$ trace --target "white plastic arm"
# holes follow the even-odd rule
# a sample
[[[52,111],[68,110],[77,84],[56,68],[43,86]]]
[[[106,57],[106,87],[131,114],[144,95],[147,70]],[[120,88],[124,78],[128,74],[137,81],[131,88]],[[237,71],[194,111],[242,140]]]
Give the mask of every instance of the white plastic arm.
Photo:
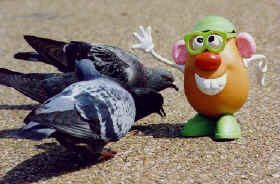
[[[175,63],[167,59],[162,57],[154,51],[154,45],[152,41],[151,30],[151,26],[148,26],[145,31],[144,27],[143,29],[143,26],[139,26],[139,32],[134,32],[133,35],[138,42],[138,43],[133,45],[132,48],[135,49],[139,49],[145,51],[143,52],[151,53],[153,57],[154,57],[163,63],[170,66],[175,68],[183,73],[184,73],[184,65],[178,65]]]

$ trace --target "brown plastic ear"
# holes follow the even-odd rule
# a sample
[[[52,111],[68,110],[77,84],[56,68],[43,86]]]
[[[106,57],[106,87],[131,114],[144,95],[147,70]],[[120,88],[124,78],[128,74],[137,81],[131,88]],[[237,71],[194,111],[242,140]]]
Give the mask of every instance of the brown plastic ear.
[[[185,44],[185,41],[184,40],[180,40],[176,42],[173,47],[172,54],[174,60],[176,64],[180,65],[184,65],[187,59],[187,55],[188,55]]]
[[[248,58],[252,57],[252,55],[256,53],[256,44],[253,37],[248,33],[244,32],[240,33],[239,33],[237,37],[237,45],[239,49],[240,53],[243,58]]]

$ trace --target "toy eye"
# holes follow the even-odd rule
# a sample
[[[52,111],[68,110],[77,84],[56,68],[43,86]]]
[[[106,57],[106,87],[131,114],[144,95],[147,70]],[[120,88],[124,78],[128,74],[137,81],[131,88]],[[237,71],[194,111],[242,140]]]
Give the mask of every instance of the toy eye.
[[[194,50],[196,50],[202,47],[203,45],[203,43],[204,41],[202,36],[196,36],[193,40],[192,46]]]
[[[208,38],[208,45],[209,43],[210,47],[214,48],[218,49],[216,48],[221,48],[223,44],[223,38],[221,36],[217,35],[210,35]]]

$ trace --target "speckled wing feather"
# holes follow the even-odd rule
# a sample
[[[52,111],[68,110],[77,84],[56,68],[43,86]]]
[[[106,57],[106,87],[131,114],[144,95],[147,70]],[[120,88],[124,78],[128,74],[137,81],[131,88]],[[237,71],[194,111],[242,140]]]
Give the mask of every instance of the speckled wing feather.
[[[94,44],[90,44],[85,42],[73,41],[69,43],[57,41],[49,39],[27,35],[23,37],[30,45],[33,48],[38,52],[40,57],[46,59],[43,62],[53,65],[63,72],[75,71],[75,60],[81,58],[85,59],[90,58],[94,64],[97,70],[101,73],[116,79],[121,82],[126,83],[128,79],[125,69],[130,66],[120,59],[115,53],[110,50],[106,49],[106,46],[102,45]],[[33,52],[33,56],[39,57],[36,56]]]
[[[110,50],[105,47],[107,46],[96,44],[91,44],[84,42],[72,41],[66,48],[66,52],[69,64],[69,67],[75,67],[74,63],[76,59],[89,59],[94,63],[96,70],[105,75],[115,79],[123,84],[126,84],[128,80],[128,76],[126,72],[126,70],[129,66],[129,65],[119,58],[115,53]],[[74,71],[74,68],[69,69]]]

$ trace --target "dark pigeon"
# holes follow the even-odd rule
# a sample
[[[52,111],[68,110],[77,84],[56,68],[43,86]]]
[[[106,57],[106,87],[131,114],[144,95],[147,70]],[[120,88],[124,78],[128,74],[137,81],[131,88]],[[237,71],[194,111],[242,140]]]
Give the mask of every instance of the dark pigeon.
[[[24,74],[19,72],[15,72],[4,68],[0,68],[0,85],[5,85],[3,86],[11,87],[22,93],[26,96],[40,103],[42,103],[53,96],[57,95],[59,93],[64,89],[70,85],[76,82],[80,81],[78,77],[75,72],[67,73],[36,73]]]
[[[127,134],[135,120],[136,113],[135,104],[131,94],[117,83],[96,71],[94,65],[87,59],[81,59],[77,64],[77,70],[79,70],[79,74],[83,81],[75,83],[69,86],[57,95],[47,100],[27,116],[24,121],[27,124],[12,135],[14,137],[38,140],[50,137],[58,138],[56,139],[67,148],[71,148],[78,144],[86,144],[93,153],[100,153],[108,156],[108,152],[104,152],[103,148],[108,142],[117,141]],[[110,156],[113,156],[112,151]]]
[[[15,54],[15,59],[20,59],[34,61],[40,61],[54,66],[59,70],[63,72],[73,72],[75,69],[75,58],[80,57],[92,61],[99,72],[116,80],[127,88],[150,88],[156,91],[160,91],[170,87],[178,90],[178,88],[173,84],[174,80],[173,74],[165,69],[145,67],[140,61],[138,57],[117,47],[109,46],[101,44],[87,43],[86,42],[72,41],[70,43],[32,36],[27,35],[23,37],[36,52],[23,52]]]

